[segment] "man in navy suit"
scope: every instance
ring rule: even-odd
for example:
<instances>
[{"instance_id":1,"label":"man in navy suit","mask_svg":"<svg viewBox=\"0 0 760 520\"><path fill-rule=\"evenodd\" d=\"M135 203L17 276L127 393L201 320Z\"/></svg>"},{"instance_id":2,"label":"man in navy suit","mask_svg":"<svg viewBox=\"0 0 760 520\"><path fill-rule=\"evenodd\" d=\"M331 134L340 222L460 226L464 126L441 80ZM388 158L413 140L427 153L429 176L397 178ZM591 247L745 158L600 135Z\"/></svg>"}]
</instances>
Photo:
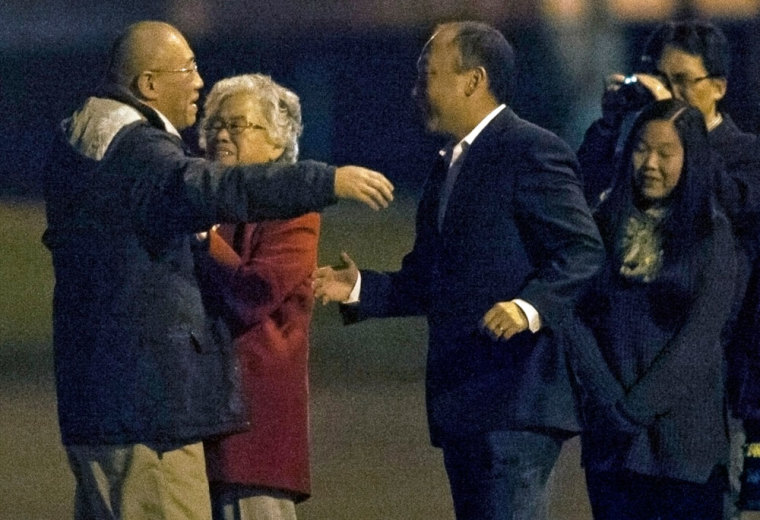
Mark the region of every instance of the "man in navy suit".
<instances>
[{"instance_id":1,"label":"man in navy suit","mask_svg":"<svg viewBox=\"0 0 760 520\"><path fill-rule=\"evenodd\" d=\"M463 22L440 25L423 49L418 62L418 81L413 93L424 111L428 130L451 137L426 184L418 207L415 244L397 272L359 271L349 256L344 254L342 267L321 267L314 274L315 295L325 303L339 300L347 324L371 317L426 315L430 327L426 386L429 427L433 444L442 448L458 519L540 519L546 516L545 484L565 438L577 430L571 387L560 337L577 291L598 269L604 255L599 236L582 193L573 152L555 135L521 119L507 106L514 83L514 54L501 32L481 23Z\"/></svg>"}]
</instances>

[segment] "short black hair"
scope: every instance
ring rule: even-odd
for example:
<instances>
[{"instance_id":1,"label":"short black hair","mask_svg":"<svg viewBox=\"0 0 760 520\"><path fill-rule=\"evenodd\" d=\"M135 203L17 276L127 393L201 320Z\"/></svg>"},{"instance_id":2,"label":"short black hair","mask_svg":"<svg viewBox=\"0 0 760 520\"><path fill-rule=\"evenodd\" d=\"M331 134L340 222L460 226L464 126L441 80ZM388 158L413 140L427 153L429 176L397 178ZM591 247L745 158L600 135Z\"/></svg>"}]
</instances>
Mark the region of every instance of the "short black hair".
<instances>
[{"instance_id":1,"label":"short black hair","mask_svg":"<svg viewBox=\"0 0 760 520\"><path fill-rule=\"evenodd\" d=\"M486 71L489 80L490 90L499 103L509 103L512 97L515 83L515 56L513 48L500 31L485 23L472 21L445 23L438 28L453 28L456 33L452 41L459 48L460 58L460 68L465 69L483 66Z\"/></svg>"},{"instance_id":2,"label":"short black hair","mask_svg":"<svg viewBox=\"0 0 760 520\"><path fill-rule=\"evenodd\" d=\"M708 22L697 20L688 20L686 21L672 21L666 22L657 27L649 37L641 58L641 63L644 68L643 72L653 72L657 62L660 58L664 49L668 45L675 47L689 54L700 56L709 75L724 78L728 76L730 64L730 57L729 46L726 36L720 28Z\"/></svg>"}]
</instances>

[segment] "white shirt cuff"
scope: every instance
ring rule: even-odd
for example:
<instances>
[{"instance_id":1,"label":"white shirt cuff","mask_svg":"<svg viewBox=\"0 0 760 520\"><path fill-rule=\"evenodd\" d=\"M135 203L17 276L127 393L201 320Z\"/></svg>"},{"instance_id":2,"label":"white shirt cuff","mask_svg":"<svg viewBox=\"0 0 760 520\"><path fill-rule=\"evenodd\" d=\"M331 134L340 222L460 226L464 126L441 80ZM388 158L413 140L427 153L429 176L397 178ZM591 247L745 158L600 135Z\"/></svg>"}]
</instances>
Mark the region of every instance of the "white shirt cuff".
<instances>
[{"instance_id":1,"label":"white shirt cuff","mask_svg":"<svg viewBox=\"0 0 760 520\"><path fill-rule=\"evenodd\" d=\"M350 304L359 302L359 298L361 289L361 273L359 270L358 274L357 279L353 288L347 300L341 302L345 304Z\"/></svg>"},{"instance_id":2,"label":"white shirt cuff","mask_svg":"<svg viewBox=\"0 0 760 520\"><path fill-rule=\"evenodd\" d=\"M532 305L525 301L520 299L514 299L513 302L523 311L527 318L529 326L528 325L529 330L533 333L537 332L541 327L541 320L539 315L536 309Z\"/></svg>"}]
</instances>

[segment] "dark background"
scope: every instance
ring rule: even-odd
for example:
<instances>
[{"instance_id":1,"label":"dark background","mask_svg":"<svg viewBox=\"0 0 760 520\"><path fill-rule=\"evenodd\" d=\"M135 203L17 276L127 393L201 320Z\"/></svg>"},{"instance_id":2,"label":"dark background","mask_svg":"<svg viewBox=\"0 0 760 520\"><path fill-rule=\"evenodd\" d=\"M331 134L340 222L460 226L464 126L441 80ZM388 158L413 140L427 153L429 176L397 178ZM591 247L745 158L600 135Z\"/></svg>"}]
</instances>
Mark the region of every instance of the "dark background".
<instances>
[{"instance_id":1,"label":"dark background","mask_svg":"<svg viewBox=\"0 0 760 520\"><path fill-rule=\"evenodd\" d=\"M410 96L418 53L436 22L456 17L423 11L415 17L396 15L396 24L356 8L370 9L383 2L356 0L354 12L340 12L337 2L303 2L286 3L276 8L269 3L234 0L226 2L145 2L103 3L73 2L67 9L50 0L25 3L9 0L0 9L0 108L5 136L0 141L0 194L37 197L40 193L39 172L53 129L95 88L103 74L110 42L126 24L144 18L164 19L176 24L188 37L208 90L217 80L229 75L256 71L269 74L301 95L305 124L301 156L340 164L357 163L385 172L400 187L415 190L425 178L431 155L441 143L425 134ZM633 63L655 21L647 22L603 19L603 32L593 19L571 29L530 9L493 8L495 20L488 17L488 2L469 13L500 28L517 49L519 77L513 108L521 116L556 132L576 148L586 127L599 113L598 100L604 76L615 71L634 72ZM744 129L754 131L760 127L760 25L755 18L714 20L727 32L733 48L734 65L724 106ZM577 42L591 53L574 59L579 63L567 63L567 49ZM598 34L614 35L613 47L608 40L593 41ZM600 68L598 55L609 55L607 70ZM403 13L405 1L387 2ZM230 11L237 8L248 14L236 18ZM195 141L192 131L187 132L190 143ZM500 2L504 5L528 2Z\"/></svg>"}]
</instances>

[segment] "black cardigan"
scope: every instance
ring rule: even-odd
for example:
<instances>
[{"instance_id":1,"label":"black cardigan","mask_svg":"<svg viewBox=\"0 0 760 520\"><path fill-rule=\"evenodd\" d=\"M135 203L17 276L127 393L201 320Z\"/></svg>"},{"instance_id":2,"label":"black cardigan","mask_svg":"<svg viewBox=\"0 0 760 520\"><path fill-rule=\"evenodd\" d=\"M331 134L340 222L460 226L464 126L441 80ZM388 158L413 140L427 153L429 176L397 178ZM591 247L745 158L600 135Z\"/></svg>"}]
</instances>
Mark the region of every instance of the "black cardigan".
<instances>
[{"instance_id":1,"label":"black cardigan","mask_svg":"<svg viewBox=\"0 0 760 520\"><path fill-rule=\"evenodd\" d=\"M668 477L697 482L705 482L716 465L725 463L728 451L724 411L723 353L720 338L721 329L730 311L733 295L735 264L733 241L728 222L722 214L716 214L714 233L695 246L694 254L703 256L698 293L692 302L679 301L667 302L650 300L650 285L618 279L610 283L596 285L585 305L578 307L582 320L593 327L574 330L571 356L580 391L581 410L586 423L582 439L584 465L593 470L625 469L649 475ZM681 315L666 325L660 323L661 314L654 311L664 303ZM596 421L600 410L619 414L618 421Z\"/></svg>"}]
</instances>

